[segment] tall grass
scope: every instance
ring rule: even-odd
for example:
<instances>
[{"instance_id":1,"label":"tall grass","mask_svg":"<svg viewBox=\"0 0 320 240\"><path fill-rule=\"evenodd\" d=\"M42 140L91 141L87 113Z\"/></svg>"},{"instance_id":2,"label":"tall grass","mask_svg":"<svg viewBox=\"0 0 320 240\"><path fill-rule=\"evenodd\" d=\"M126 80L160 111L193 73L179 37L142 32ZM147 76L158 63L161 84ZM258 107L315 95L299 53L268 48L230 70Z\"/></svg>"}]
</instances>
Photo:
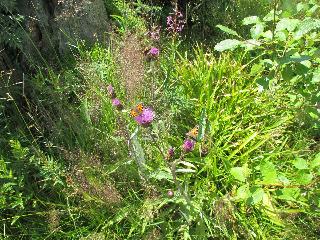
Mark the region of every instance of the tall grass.
<instances>
[{"instance_id":1,"label":"tall grass","mask_svg":"<svg viewBox=\"0 0 320 240\"><path fill-rule=\"evenodd\" d=\"M119 57L121 45L114 40L109 48L103 48L98 44L88 50L80 48L74 66L62 70L58 73L51 71L47 74L39 73L27 84L27 95L20 98L12 97L1 104L1 131L0 172L0 187L1 237L7 239L267 239L307 238L316 240L318 235L319 205L318 194L319 180L319 143L308 135L308 130L298 128L295 124L296 113L287 95L288 86L282 85L272 91L260 91L254 80L255 76L249 72L251 58L244 53L224 54L217 56L200 45L186 47L179 37L171 38L163 39L159 58L145 61L143 81L139 81L134 100L128 97ZM130 109L140 102L153 109L156 115L150 127L142 127L129 115ZM196 125L200 126L194 151L184 152L182 146L187 134ZM125 108L119 112L112 104L108 91L109 83L113 86ZM131 11L127 11L140 25L142 20ZM131 25L124 21L121 29L127 31ZM167 152L170 147L174 148L174 156L168 156Z\"/></svg>"}]
</instances>

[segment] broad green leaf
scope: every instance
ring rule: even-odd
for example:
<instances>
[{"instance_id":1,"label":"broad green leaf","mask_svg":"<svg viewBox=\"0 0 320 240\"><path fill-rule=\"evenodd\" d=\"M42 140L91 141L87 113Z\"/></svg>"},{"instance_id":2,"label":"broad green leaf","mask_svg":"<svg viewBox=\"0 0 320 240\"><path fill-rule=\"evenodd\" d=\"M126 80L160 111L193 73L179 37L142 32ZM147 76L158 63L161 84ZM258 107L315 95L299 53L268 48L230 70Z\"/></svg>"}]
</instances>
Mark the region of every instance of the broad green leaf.
<instances>
[{"instance_id":1,"label":"broad green leaf","mask_svg":"<svg viewBox=\"0 0 320 240\"><path fill-rule=\"evenodd\" d=\"M237 190L236 197L239 200L245 200L250 196L249 185L248 184L240 186Z\"/></svg>"},{"instance_id":2,"label":"broad green leaf","mask_svg":"<svg viewBox=\"0 0 320 240\"><path fill-rule=\"evenodd\" d=\"M312 83L316 84L319 83L320 83L320 69L318 68L317 70L313 72Z\"/></svg>"},{"instance_id":3,"label":"broad green leaf","mask_svg":"<svg viewBox=\"0 0 320 240\"><path fill-rule=\"evenodd\" d=\"M264 30L264 24L262 23L257 23L257 24L253 26L250 30L251 35L253 39L259 39L259 37L263 34Z\"/></svg>"},{"instance_id":4,"label":"broad green leaf","mask_svg":"<svg viewBox=\"0 0 320 240\"><path fill-rule=\"evenodd\" d=\"M285 185L289 185L290 184L290 180L283 174L280 173L278 177L279 181Z\"/></svg>"},{"instance_id":5,"label":"broad green leaf","mask_svg":"<svg viewBox=\"0 0 320 240\"><path fill-rule=\"evenodd\" d=\"M228 39L224 40L215 45L214 49L217 51L221 52L227 50L232 50L239 46L241 43L241 41L233 39Z\"/></svg>"},{"instance_id":6,"label":"broad green leaf","mask_svg":"<svg viewBox=\"0 0 320 240\"><path fill-rule=\"evenodd\" d=\"M311 168L314 168L320 166L320 154L319 152L311 162L310 165Z\"/></svg>"},{"instance_id":7,"label":"broad green leaf","mask_svg":"<svg viewBox=\"0 0 320 240\"><path fill-rule=\"evenodd\" d=\"M262 35L265 39L271 40L273 36L272 31L268 30L269 31L265 31Z\"/></svg>"},{"instance_id":8,"label":"broad green leaf","mask_svg":"<svg viewBox=\"0 0 320 240\"><path fill-rule=\"evenodd\" d=\"M316 12L319 8L320 6L319 5L315 5L311 7L307 12L310 16L311 15Z\"/></svg>"},{"instance_id":9,"label":"broad green leaf","mask_svg":"<svg viewBox=\"0 0 320 240\"><path fill-rule=\"evenodd\" d=\"M246 178L245 173L244 175L243 168L241 167L233 167L235 168L231 168L230 173L234 178L242 182L245 182Z\"/></svg>"},{"instance_id":10,"label":"broad green leaf","mask_svg":"<svg viewBox=\"0 0 320 240\"><path fill-rule=\"evenodd\" d=\"M310 19L305 19L304 21L300 23L297 30L294 35L294 38L297 39L301 38L304 35L316 29L320 28L320 19L316 19L308 18Z\"/></svg>"},{"instance_id":11,"label":"broad green leaf","mask_svg":"<svg viewBox=\"0 0 320 240\"><path fill-rule=\"evenodd\" d=\"M243 41L241 45L241 47L245 47L247 50L251 50L255 49L261 45L261 42L255 39L249 39L244 41Z\"/></svg>"},{"instance_id":12,"label":"broad green leaf","mask_svg":"<svg viewBox=\"0 0 320 240\"><path fill-rule=\"evenodd\" d=\"M278 182L277 176L277 172L275 167L273 163L271 162L267 161L260 164L260 170L263 178L263 182L267 184L274 184Z\"/></svg>"},{"instance_id":13,"label":"broad green leaf","mask_svg":"<svg viewBox=\"0 0 320 240\"><path fill-rule=\"evenodd\" d=\"M173 178L171 174L169 169L166 169L166 171L162 170L157 170L159 171L153 172L150 176L150 178L153 178L159 180L165 179L168 180L172 180Z\"/></svg>"},{"instance_id":14,"label":"broad green leaf","mask_svg":"<svg viewBox=\"0 0 320 240\"><path fill-rule=\"evenodd\" d=\"M285 200L288 200L295 201L300 194L300 189L296 188L282 188L284 189L280 189L276 191L276 194L277 198Z\"/></svg>"},{"instance_id":15,"label":"broad green leaf","mask_svg":"<svg viewBox=\"0 0 320 240\"><path fill-rule=\"evenodd\" d=\"M297 172L297 176L296 174L295 179L298 184L307 185L311 183L313 178L312 172L311 174L309 171L304 170L300 170Z\"/></svg>"},{"instance_id":16,"label":"broad green leaf","mask_svg":"<svg viewBox=\"0 0 320 240\"><path fill-rule=\"evenodd\" d=\"M285 32L281 31L280 32L276 32L275 34L275 38L281 41L286 41L288 36Z\"/></svg>"},{"instance_id":17,"label":"broad green leaf","mask_svg":"<svg viewBox=\"0 0 320 240\"><path fill-rule=\"evenodd\" d=\"M240 37L237 32L225 26L221 25L217 25L216 27L217 27L224 32L232 35Z\"/></svg>"},{"instance_id":18,"label":"broad green leaf","mask_svg":"<svg viewBox=\"0 0 320 240\"><path fill-rule=\"evenodd\" d=\"M283 18L277 23L275 31L277 32L285 30L288 30L290 32L294 31L296 27L297 27L300 22L300 20L296 19Z\"/></svg>"},{"instance_id":19,"label":"broad green leaf","mask_svg":"<svg viewBox=\"0 0 320 240\"><path fill-rule=\"evenodd\" d=\"M254 205L262 201L263 199L264 194L265 194L263 189L259 187L254 187L250 189L251 195L248 200L249 203L253 205Z\"/></svg>"},{"instance_id":20,"label":"broad green leaf","mask_svg":"<svg viewBox=\"0 0 320 240\"><path fill-rule=\"evenodd\" d=\"M243 25L248 25L255 24L259 22L260 22L260 18L257 16L251 16L244 18L242 22Z\"/></svg>"},{"instance_id":21,"label":"broad green leaf","mask_svg":"<svg viewBox=\"0 0 320 240\"><path fill-rule=\"evenodd\" d=\"M307 160L305 160L301 158L298 158L293 161L293 165L298 169L308 169L308 165L306 161Z\"/></svg>"},{"instance_id":22,"label":"broad green leaf","mask_svg":"<svg viewBox=\"0 0 320 240\"><path fill-rule=\"evenodd\" d=\"M250 169L249 171L248 167L246 163L243 167L235 167L231 168L230 173L234 178L242 182L245 182L247 177L248 177L250 173Z\"/></svg>"},{"instance_id":23,"label":"broad green leaf","mask_svg":"<svg viewBox=\"0 0 320 240\"><path fill-rule=\"evenodd\" d=\"M303 75L308 74L309 68L303 64L301 63L297 63L295 67L296 67L295 70L296 68L296 73L299 75Z\"/></svg>"},{"instance_id":24,"label":"broad green leaf","mask_svg":"<svg viewBox=\"0 0 320 240\"><path fill-rule=\"evenodd\" d=\"M304 11L302 10L307 10L308 8L308 4L300 2L297 4L297 12Z\"/></svg>"},{"instance_id":25,"label":"broad green leaf","mask_svg":"<svg viewBox=\"0 0 320 240\"><path fill-rule=\"evenodd\" d=\"M256 75L261 73L264 69L263 65L261 64L255 64L251 67L250 74L251 75Z\"/></svg>"}]
</instances>

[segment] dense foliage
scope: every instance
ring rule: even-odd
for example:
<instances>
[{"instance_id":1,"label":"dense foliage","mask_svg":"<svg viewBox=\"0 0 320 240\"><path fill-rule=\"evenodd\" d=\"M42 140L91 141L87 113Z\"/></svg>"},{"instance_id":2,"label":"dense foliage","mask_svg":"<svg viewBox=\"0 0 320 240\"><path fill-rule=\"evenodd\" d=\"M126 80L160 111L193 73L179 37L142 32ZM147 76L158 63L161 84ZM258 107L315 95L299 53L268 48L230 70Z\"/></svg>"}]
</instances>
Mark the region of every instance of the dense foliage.
<instances>
[{"instance_id":1,"label":"dense foliage","mask_svg":"<svg viewBox=\"0 0 320 240\"><path fill-rule=\"evenodd\" d=\"M28 76L28 81L13 81L11 72L1 71L0 106L0 239L267 239L318 239L320 234L319 222L320 218L320 156L319 131L320 111L319 79L320 5L315 1L226 1L183 1L178 1L179 5L165 1L130 1L114 0L105 5L114 21L114 29L108 49L98 43L89 50L82 45L76 46L77 54L60 70L47 69Z\"/></svg>"}]
</instances>

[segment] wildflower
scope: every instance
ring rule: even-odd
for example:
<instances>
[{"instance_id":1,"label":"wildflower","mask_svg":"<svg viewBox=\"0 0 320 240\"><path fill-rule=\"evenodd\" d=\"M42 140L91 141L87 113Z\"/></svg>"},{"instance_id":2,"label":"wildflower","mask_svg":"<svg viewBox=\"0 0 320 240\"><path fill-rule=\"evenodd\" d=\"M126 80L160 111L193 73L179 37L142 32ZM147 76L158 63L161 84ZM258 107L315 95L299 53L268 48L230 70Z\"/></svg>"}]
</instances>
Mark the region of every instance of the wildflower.
<instances>
[{"instance_id":1,"label":"wildflower","mask_svg":"<svg viewBox=\"0 0 320 240\"><path fill-rule=\"evenodd\" d=\"M174 148L172 147L171 146L168 150L166 158L167 160L171 159L174 155Z\"/></svg>"},{"instance_id":2,"label":"wildflower","mask_svg":"<svg viewBox=\"0 0 320 240\"><path fill-rule=\"evenodd\" d=\"M123 106L121 102L118 98L113 98L112 101L112 105L118 109L118 110L122 110Z\"/></svg>"},{"instance_id":3,"label":"wildflower","mask_svg":"<svg viewBox=\"0 0 320 240\"><path fill-rule=\"evenodd\" d=\"M174 192L172 190L168 190L167 195L170 199L171 198L174 196Z\"/></svg>"},{"instance_id":4,"label":"wildflower","mask_svg":"<svg viewBox=\"0 0 320 240\"><path fill-rule=\"evenodd\" d=\"M153 110L149 108L145 108L141 111L143 112L134 118L136 122L145 127L149 126L152 122L154 118L155 115L153 111L151 111Z\"/></svg>"},{"instance_id":5,"label":"wildflower","mask_svg":"<svg viewBox=\"0 0 320 240\"><path fill-rule=\"evenodd\" d=\"M173 10L175 11L168 16L167 17L167 30L173 33L178 33L182 31L184 27L185 23L185 21L183 18L183 14L179 11L176 9Z\"/></svg>"},{"instance_id":6,"label":"wildflower","mask_svg":"<svg viewBox=\"0 0 320 240\"><path fill-rule=\"evenodd\" d=\"M159 52L160 52L158 48L154 47L153 47L149 50L148 54L153 57L158 57L159 56Z\"/></svg>"},{"instance_id":7,"label":"wildflower","mask_svg":"<svg viewBox=\"0 0 320 240\"><path fill-rule=\"evenodd\" d=\"M112 85L110 85L112 84L108 85L107 90L110 97L111 99L112 97L112 99L116 97L116 94L114 89Z\"/></svg>"},{"instance_id":8,"label":"wildflower","mask_svg":"<svg viewBox=\"0 0 320 240\"><path fill-rule=\"evenodd\" d=\"M195 144L195 141L190 139L186 139L183 144L182 146L183 150L187 153L187 152L191 152L194 148Z\"/></svg>"}]
</instances>

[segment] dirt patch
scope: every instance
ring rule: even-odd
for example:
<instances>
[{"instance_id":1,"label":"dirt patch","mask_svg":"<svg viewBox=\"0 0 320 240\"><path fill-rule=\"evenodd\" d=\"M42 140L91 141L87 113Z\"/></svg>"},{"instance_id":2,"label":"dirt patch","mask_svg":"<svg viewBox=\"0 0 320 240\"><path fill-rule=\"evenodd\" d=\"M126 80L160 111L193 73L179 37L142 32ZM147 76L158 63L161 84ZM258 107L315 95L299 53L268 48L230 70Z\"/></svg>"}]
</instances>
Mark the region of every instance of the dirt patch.
<instances>
[{"instance_id":1,"label":"dirt patch","mask_svg":"<svg viewBox=\"0 0 320 240\"><path fill-rule=\"evenodd\" d=\"M120 75L125 85L127 93L127 97L130 102L134 101L134 99L139 98L139 96L144 77L144 57L143 48L138 37L132 34L126 36L123 42L123 45L120 51L119 61L120 67Z\"/></svg>"},{"instance_id":2,"label":"dirt patch","mask_svg":"<svg viewBox=\"0 0 320 240\"><path fill-rule=\"evenodd\" d=\"M122 198L120 194L113 183L112 183L106 178L102 178L104 170L100 158L96 155L90 155L85 153L81 151L77 151L73 152L65 152L65 160L70 160L71 165L70 170L70 174L67 175L67 182L69 186L73 189L75 193L80 194L87 195L94 199L104 202L106 204L117 204L121 202Z\"/></svg>"}]
</instances>

